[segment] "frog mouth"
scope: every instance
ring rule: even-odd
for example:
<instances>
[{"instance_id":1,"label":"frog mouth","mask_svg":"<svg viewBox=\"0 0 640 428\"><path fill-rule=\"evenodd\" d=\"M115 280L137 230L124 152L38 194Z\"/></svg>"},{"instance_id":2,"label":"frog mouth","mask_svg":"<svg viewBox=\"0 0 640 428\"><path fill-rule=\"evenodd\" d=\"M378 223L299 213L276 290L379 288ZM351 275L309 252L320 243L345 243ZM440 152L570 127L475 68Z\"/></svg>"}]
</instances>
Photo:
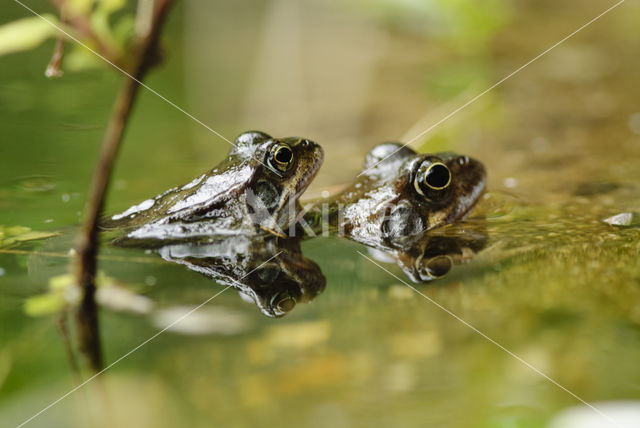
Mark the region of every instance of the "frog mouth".
<instances>
[{"instance_id":1,"label":"frog mouth","mask_svg":"<svg viewBox=\"0 0 640 428\"><path fill-rule=\"evenodd\" d=\"M291 200L298 200L311 183L317 174L322 164L324 156L322 148L317 144L312 152L301 161L310 166L304 170L299 172L297 179L297 183L294 189L294 192L288 193L282 201L282 206L284 206Z\"/></svg>"},{"instance_id":2,"label":"frog mouth","mask_svg":"<svg viewBox=\"0 0 640 428\"><path fill-rule=\"evenodd\" d=\"M481 182L473 188L472 194L466 198L470 201L465 208L459 215L457 219L460 220L465 219L470 213L476 205L480 199L480 196L484 193L486 181L486 178L483 178Z\"/></svg>"},{"instance_id":3,"label":"frog mouth","mask_svg":"<svg viewBox=\"0 0 640 428\"><path fill-rule=\"evenodd\" d=\"M296 187L295 195L290 195L298 199L301 195L308 187L317 174L324 160L324 152L322 148L315 143L306 140L300 145L309 145L313 143L314 147L311 153L309 154L307 159L304 159L307 165L311 166L300 173L298 184Z\"/></svg>"}]
</instances>

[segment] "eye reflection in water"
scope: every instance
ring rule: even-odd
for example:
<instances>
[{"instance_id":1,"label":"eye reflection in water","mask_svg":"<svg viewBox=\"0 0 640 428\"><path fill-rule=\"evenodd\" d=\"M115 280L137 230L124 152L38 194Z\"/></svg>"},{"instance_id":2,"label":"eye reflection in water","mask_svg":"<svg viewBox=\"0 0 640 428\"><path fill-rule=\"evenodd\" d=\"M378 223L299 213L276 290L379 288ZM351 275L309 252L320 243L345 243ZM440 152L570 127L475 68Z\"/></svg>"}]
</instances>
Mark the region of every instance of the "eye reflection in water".
<instances>
[{"instance_id":1,"label":"eye reflection in water","mask_svg":"<svg viewBox=\"0 0 640 428\"><path fill-rule=\"evenodd\" d=\"M232 286L246 299L254 302L265 315L272 317L286 316L299 302L306 303L312 300L324 290L326 281L318 265L302 255L299 240L272 237L239 235L227 238L193 243L180 243L163 246L157 250L161 257L168 261L181 264L212 279L221 284Z\"/></svg>"},{"instance_id":2,"label":"eye reflection in water","mask_svg":"<svg viewBox=\"0 0 640 428\"><path fill-rule=\"evenodd\" d=\"M426 232L417 239L412 240L410 245L398 248L397 246L382 246L370 247L369 252L373 257L382 262L396 263L410 280L416 283L426 283L442 277L449 273L453 266L469 262L477 253L485 247L488 236L484 227L467 227L456 225L451 228L438 229Z\"/></svg>"}]
</instances>

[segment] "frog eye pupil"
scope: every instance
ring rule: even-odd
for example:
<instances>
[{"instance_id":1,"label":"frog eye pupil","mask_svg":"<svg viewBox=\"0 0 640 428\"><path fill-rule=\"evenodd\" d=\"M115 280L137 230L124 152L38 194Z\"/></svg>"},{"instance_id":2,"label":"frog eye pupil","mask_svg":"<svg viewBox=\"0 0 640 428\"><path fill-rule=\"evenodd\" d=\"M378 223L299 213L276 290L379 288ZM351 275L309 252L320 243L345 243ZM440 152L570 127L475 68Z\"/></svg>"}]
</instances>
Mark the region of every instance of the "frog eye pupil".
<instances>
[{"instance_id":1,"label":"frog eye pupil","mask_svg":"<svg viewBox=\"0 0 640 428\"><path fill-rule=\"evenodd\" d=\"M427 200L434 202L443 200L449 192L446 191L449 187L452 181L452 176L448 167L443 162L432 160L428 160L420 166L414 178L413 183L415 191Z\"/></svg>"},{"instance_id":2,"label":"frog eye pupil","mask_svg":"<svg viewBox=\"0 0 640 428\"><path fill-rule=\"evenodd\" d=\"M447 274L451 270L453 263L450 257L445 255L440 255L424 262L423 260L424 270L428 277L435 278L439 278Z\"/></svg>"},{"instance_id":3,"label":"frog eye pupil","mask_svg":"<svg viewBox=\"0 0 640 428\"><path fill-rule=\"evenodd\" d=\"M278 301L276 305L277 308L280 312L287 313L289 312L295 307L296 303L294 299L288 296L287 296Z\"/></svg>"},{"instance_id":4,"label":"frog eye pupil","mask_svg":"<svg viewBox=\"0 0 640 428\"><path fill-rule=\"evenodd\" d=\"M289 148L285 146L281 146L276 152L274 156L276 162L283 164L287 164L292 161L293 157L293 154L290 148Z\"/></svg>"},{"instance_id":5,"label":"frog eye pupil","mask_svg":"<svg viewBox=\"0 0 640 428\"><path fill-rule=\"evenodd\" d=\"M442 189L448 186L451 180L451 175L449 169L445 165L440 163L437 163L430 166L425 175L424 178L425 183L430 187L434 189Z\"/></svg>"},{"instance_id":6,"label":"frog eye pupil","mask_svg":"<svg viewBox=\"0 0 640 428\"><path fill-rule=\"evenodd\" d=\"M295 298L291 296L288 292L284 291L272 296L270 304L271 308L276 311L276 316L280 316L285 314L291 311L295 307L297 302Z\"/></svg>"},{"instance_id":7,"label":"frog eye pupil","mask_svg":"<svg viewBox=\"0 0 640 428\"><path fill-rule=\"evenodd\" d=\"M276 145L270 150L266 160L269 167L278 174L286 172L290 169L293 163L294 157L293 151L287 144L282 143Z\"/></svg>"}]
</instances>

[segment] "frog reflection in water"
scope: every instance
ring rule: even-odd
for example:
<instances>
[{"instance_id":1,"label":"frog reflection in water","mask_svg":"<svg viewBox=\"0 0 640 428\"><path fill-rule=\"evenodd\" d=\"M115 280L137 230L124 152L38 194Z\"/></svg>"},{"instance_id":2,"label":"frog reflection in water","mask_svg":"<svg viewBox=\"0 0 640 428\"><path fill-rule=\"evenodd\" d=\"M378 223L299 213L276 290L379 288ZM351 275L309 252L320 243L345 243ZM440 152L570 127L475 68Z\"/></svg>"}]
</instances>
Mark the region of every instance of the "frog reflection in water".
<instances>
[{"instance_id":1,"label":"frog reflection in water","mask_svg":"<svg viewBox=\"0 0 640 428\"><path fill-rule=\"evenodd\" d=\"M382 262L389 263L396 263L410 280L416 283L426 283L444 276L449 273L453 266L470 262L477 253L486 246L487 238L486 229L477 223L470 227L456 225L452 228L446 227L427 232L411 245L401 249L395 248L370 248L369 251L372 257Z\"/></svg>"},{"instance_id":2,"label":"frog reflection in water","mask_svg":"<svg viewBox=\"0 0 640 428\"><path fill-rule=\"evenodd\" d=\"M255 303L264 314L271 317L280 317L287 314L300 302L308 303L325 289L325 279L318 265L303 256L300 250L300 241L293 239L282 239L272 236L257 236L237 235L220 239L197 243L180 243L162 247L157 251L165 260L181 264L214 280L220 284L234 287L243 297Z\"/></svg>"},{"instance_id":3,"label":"frog reflection in water","mask_svg":"<svg viewBox=\"0 0 640 428\"><path fill-rule=\"evenodd\" d=\"M467 156L460 156L452 153L420 154L398 143L384 143L375 147L367 154L363 171L354 183L338 194L330 198L311 202L303 219L314 233L319 232L326 223L349 239L382 249L396 248L405 249L421 239L426 232L465 218L476 203L484 190L486 179L486 171L481 163ZM329 213L323 217L322 205L329 206Z\"/></svg>"},{"instance_id":4,"label":"frog reflection in water","mask_svg":"<svg viewBox=\"0 0 640 428\"><path fill-rule=\"evenodd\" d=\"M138 245L134 241L143 240L152 245L152 240L161 245L174 241L188 240L205 237L243 234L256 235L263 231L279 236L294 223L300 208L297 198L308 186L322 164L323 152L319 145L309 140L298 138L275 139L262 132L253 131L241 134L237 139L226 160L213 169L182 186L176 187L102 221L102 228L123 230L127 233L119 241L121 245Z\"/></svg>"}]
</instances>

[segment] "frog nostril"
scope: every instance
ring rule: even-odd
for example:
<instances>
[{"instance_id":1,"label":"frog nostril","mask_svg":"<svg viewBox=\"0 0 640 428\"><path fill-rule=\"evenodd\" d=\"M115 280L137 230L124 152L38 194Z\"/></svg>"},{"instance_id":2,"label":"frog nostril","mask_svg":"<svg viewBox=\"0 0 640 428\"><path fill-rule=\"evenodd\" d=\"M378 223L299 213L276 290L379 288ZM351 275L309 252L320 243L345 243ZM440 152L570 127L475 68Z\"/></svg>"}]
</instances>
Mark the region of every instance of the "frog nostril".
<instances>
[{"instance_id":1,"label":"frog nostril","mask_svg":"<svg viewBox=\"0 0 640 428\"><path fill-rule=\"evenodd\" d=\"M461 156L458 158L458 162L460 166L463 166L469 163L469 159L468 156Z\"/></svg>"}]
</instances>

